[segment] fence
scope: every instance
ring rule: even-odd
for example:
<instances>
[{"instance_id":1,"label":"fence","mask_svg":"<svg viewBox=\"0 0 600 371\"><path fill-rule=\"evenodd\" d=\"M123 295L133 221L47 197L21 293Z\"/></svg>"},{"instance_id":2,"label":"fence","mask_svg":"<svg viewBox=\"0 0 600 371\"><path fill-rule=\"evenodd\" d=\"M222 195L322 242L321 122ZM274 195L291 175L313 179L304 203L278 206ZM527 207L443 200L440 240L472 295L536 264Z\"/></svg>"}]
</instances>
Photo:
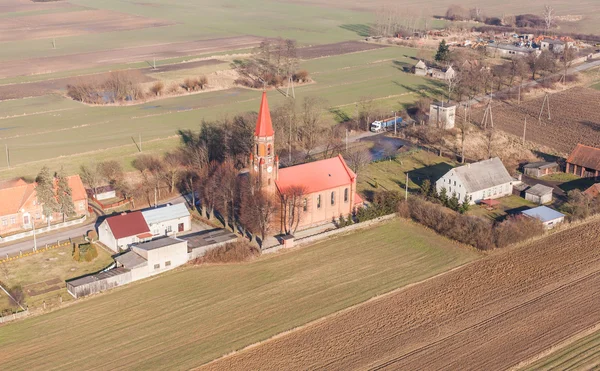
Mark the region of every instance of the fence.
<instances>
[{"instance_id":1,"label":"fence","mask_svg":"<svg viewBox=\"0 0 600 371\"><path fill-rule=\"evenodd\" d=\"M34 255L40 253L45 252L49 250L61 247L72 245L72 240L69 238L68 240L60 241L60 240L55 244L45 245L36 249L32 247L32 248L24 250L10 254L6 254L1 260L0 258L0 263L8 262L11 261L16 260L20 258Z\"/></svg>"},{"instance_id":2,"label":"fence","mask_svg":"<svg viewBox=\"0 0 600 371\"><path fill-rule=\"evenodd\" d=\"M80 218L60 223L52 224L48 226L36 229L35 232L36 234L40 234L45 232L70 226L75 225L82 224L86 220L86 216L84 215L80 217ZM33 236L34 232L32 229L28 231L24 232L2 237L0 237L0 241L2 243L16 240L31 236Z\"/></svg>"},{"instance_id":3,"label":"fence","mask_svg":"<svg viewBox=\"0 0 600 371\"><path fill-rule=\"evenodd\" d=\"M132 198L123 199L123 200L113 203L109 204L105 204L100 201L94 197L93 198L94 202L98 204L102 209L103 210L108 210L114 208L119 207L123 205L128 204L132 202Z\"/></svg>"},{"instance_id":4,"label":"fence","mask_svg":"<svg viewBox=\"0 0 600 371\"><path fill-rule=\"evenodd\" d=\"M2 315L4 314L0 313L0 324L26 317L27 316L29 315L29 310L28 308L23 311L13 313L6 315Z\"/></svg>"}]
</instances>

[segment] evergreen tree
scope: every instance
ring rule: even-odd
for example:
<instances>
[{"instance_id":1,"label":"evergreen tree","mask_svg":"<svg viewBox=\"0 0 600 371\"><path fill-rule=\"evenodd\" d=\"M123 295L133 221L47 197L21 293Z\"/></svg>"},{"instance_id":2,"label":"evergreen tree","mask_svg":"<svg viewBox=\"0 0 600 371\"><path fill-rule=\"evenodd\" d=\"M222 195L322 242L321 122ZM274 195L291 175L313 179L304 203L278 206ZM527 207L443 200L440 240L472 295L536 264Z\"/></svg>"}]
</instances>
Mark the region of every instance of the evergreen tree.
<instances>
[{"instance_id":1,"label":"evergreen tree","mask_svg":"<svg viewBox=\"0 0 600 371\"><path fill-rule=\"evenodd\" d=\"M438 62L444 62L448 61L449 57L449 48L444 38L440 43L437 52L435 56L435 60Z\"/></svg>"},{"instance_id":2,"label":"evergreen tree","mask_svg":"<svg viewBox=\"0 0 600 371\"><path fill-rule=\"evenodd\" d=\"M470 204L471 198L467 195L466 194L459 208L459 212L462 214L466 213L470 208L471 205Z\"/></svg>"},{"instance_id":3,"label":"evergreen tree","mask_svg":"<svg viewBox=\"0 0 600 371\"><path fill-rule=\"evenodd\" d=\"M448 199L447 192L446 188L442 188L440 192L438 197L442 204L442 205L447 206L448 206Z\"/></svg>"},{"instance_id":4,"label":"evergreen tree","mask_svg":"<svg viewBox=\"0 0 600 371\"><path fill-rule=\"evenodd\" d=\"M66 216L70 216L75 214L75 206L72 199L72 190L68 184L68 180L64 174L64 171L61 167L61 169L57 176L57 201L58 211L62 213L64 223Z\"/></svg>"},{"instance_id":5,"label":"evergreen tree","mask_svg":"<svg viewBox=\"0 0 600 371\"><path fill-rule=\"evenodd\" d=\"M426 179L422 182L421 187L421 192L423 196L427 197L430 195L431 191L431 183L429 179Z\"/></svg>"},{"instance_id":6,"label":"evergreen tree","mask_svg":"<svg viewBox=\"0 0 600 371\"><path fill-rule=\"evenodd\" d=\"M452 196L448 201L448 202L447 206L451 209L455 211L458 211L460 204L460 202L455 192L453 192Z\"/></svg>"},{"instance_id":7,"label":"evergreen tree","mask_svg":"<svg viewBox=\"0 0 600 371\"><path fill-rule=\"evenodd\" d=\"M48 225L50 225L50 218L54 212L58 211L58 203L57 203L54 191L54 177L50 173L48 166L44 166L37 175L36 180L37 184L36 189L37 201L42 205L43 209L43 213L47 220Z\"/></svg>"}]
</instances>

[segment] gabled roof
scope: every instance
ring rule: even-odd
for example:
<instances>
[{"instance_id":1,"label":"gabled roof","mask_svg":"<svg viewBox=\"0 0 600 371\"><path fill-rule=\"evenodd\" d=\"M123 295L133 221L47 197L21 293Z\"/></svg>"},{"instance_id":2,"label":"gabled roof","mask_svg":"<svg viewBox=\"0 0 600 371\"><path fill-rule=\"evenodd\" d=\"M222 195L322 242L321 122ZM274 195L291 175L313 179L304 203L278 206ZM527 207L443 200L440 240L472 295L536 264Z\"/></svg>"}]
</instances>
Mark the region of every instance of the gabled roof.
<instances>
[{"instance_id":1,"label":"gabled roof","mask_svg":"<svg viewBox=\"0 0 600 371\"><path fill-rule=\"evenodd\" d=\"M135 211L129 213L108 217L106 221L112 232L113 236L117 239L134 236L150 232L150 230L141 211Z\"/></svg>"},{"instance_id":2,"label":"gabled roof","mask_svg":"<svg viewBox=\"0 0 600 371\"><path fill-rule=\"evenodd\" d=\"M299 186L304 187L306 193L312 193L330 189L345 185L350 185L357 176L346 164L342 156L340 154L336 157L295 166L279 169L276 185L280 193L292 186Z\"/></svg>"},{"instance_id":3,"label":"gabled roof","mask_svg":"<svg viewBox=\"0 0 600 371\"><path fill-rule=\"evenodd\" d=\"M188 216L189 218L190 214L185 204L174 204L172 205L168 204L163 206L155 208L142 211L142 214L147 224L151 225L184 217Z\"/></svg>"},{"instance_id":4,"label":"gabled roof","mask_svg":"<svg viewBox=\"0 0 600 371\"><path fill-rule=\"evenodd\" d=\"M255 136L264 137L269 137L274 135L270 113L267 98L266 91L263 91L255 132Z\"/></svg>"},{"instance_id":5,"label":"gabled roof","mask_svg":"<svg viewBox=\"0 0 600 371\"><path fill-rule=\"evenodd\" d=\"M533 168L542 169L558 167L558 164L555 162L533 162L531 163L530 163L523 165L523 168Z\"/></svg>"},{"instance_id":6,"label":"gabled roof","mask_svg":"<svg viewBox=\"0 0 600 371\"><path fill-rule=\"evenodd\" d=\"M577 145L565 162L569 163L587 168L596 170L600 170L600 149L594 147L578 144Z\"/></svg>"},{"instance_id":7,"label":"gabled roof","mask_svg":"<svg viewBox=\"0 0 600 371\"><path fill-rule=\"evenodd\" d=\"M541 206L534 208L523 211L522 214L531 217L536 218L542 221L542 222L546 222L561 218L565 216L565 215L557 211L546 206Z\"/></svg>"},{"instance_id":8,"label":"gabled roof","mask_svg":"<svg viewBox=\"0 0 600 371\"><path fill-rule=\"evenodd\" d=\"M536 196L541 197L548 194L553 192L553 188L542 184L537 184L524 191L528 194L531 194Z\"/></svg>"},{"instance_id":9,"label":"gabled roof","mask_svg":"<svg viewBox=\"0 0 600 371\"><path fill-rule=\"evenodd\" d=\"M67 177L68 184L72 191L72 197L73 201L83 200L87 199L87 194L85 188L79 175L73 175Z\"/></svg>"},{"instance_id":10,"label":"gabled roof","mask_svg":"<svg viewBox=\"0 0 600 371\"><path fill-rule=\"evenodd\" d=\"M461 181L466 191L470 193L490 188L512 182L513 180L499 158L496 157L491 159L485 160L475 163L469 164L449 170L450 172L454 172Z\"/></svg>"},{"instance_id":11,"label":"gabled roof","mask_svg":"<svg viewBox=\"0 0 600 371\"><path fill-rule=\"evenodd\" d=\"M11 180L0 183L0 216L17 214L22 207L33 197L35 196L35 184L29 184L21 179L14 179L16 180Z\"/></svg>"},{"instance_id":12,"label":"gabled roof","mask_svg":"<svg viewBox=\"0 0 600 371\"><path fill-rule=\"evenodd\" d=\"M584 193L592 197L593 198L597 197L600 193L600 183L595 183L595 184L585 190Z\"/></svg>"},{"instance_id":13,"label":"gabled roof","mask_svg":"<svg viewBox=\"0 0 600 371\"><path fill-rule=\"evenodd\" d=\"M118 263L122 264L125 269L131 269L142 266L147 265L147 260L143 257L133 251L129 251L114 258Z\"/></svg>"},{"instance_id":14,"label":"gabled roof","mask_svg":"<svg viewBox=\"0 0 600 371\"><path fill-rule=\"evenodd\" d=\"M420 69L427 69L427 67L425 63L421 60L420 60L416 63L415 68Z\"/></svg>"}]
</instances>

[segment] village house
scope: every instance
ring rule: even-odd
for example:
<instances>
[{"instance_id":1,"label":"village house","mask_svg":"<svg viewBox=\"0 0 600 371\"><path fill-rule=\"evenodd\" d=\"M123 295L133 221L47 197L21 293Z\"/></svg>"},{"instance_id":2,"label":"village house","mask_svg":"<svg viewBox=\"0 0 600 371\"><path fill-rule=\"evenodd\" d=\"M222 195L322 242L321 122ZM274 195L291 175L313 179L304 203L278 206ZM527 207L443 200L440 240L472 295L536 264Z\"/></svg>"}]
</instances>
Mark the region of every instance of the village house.
<instances>
[{"instance_id":1,"label":"village house","mask_svg":"<svg viewBox=\"0 0 600 371\"><path fill-rule=\"evenodd\" d=\"M498 157L486 160L475 163L464 165L450 170L436 182L436 189L439 194L444 188L450 198L455 193L461 202L465 197L469 197L471 205L485 200L494 199L510 195L512 194L513 184L513 179Z\"/></svg>"},{"instance_id":2,"label":"village house","mask_svg":"<svg viewBox=\"0 0 600 371\"><path fill-rule=\"evenodd\" d=\"M600 172L600 149L580 144L578 144L566 160L566 167L565 172L586 178L593 177L598 177Z\"/></svg>"},{"instance_id":3,"label":"village house","mask_svg":"<svg viewBox=\"0 0 600 371\"><path fill-rule=\"evenodd\" d=\"M26 230L33 229L33 223L44 227L48 221L43 214L43 208L37 199L36 190L35 192L36 183L28 183L22 179L0 182L0 235ZM79 175L67 176L68 184L72 191L72 200L75 207L75 216L80 216L87 215L88 208L87 197L84 187ZM58 213L54 213L50 218L51 221L62 221L62 214Z\"/></svg>"},{"instance_id":4,"label":"village house","mask_svg":"<svg viewBox=\"0 0 600 371\"><path fill-rule=\"evenodd\" d=\"M166 236L191 230L191 215L186 205L182 203L178 204L170 204L146 210L142 210L142 214L153 236Z\"/></svg>"},{"instance_id":5,"label":"village house","mask_svg":"<svg viewBox=\"0 0 600 371\"><path fill-rule=\"evenodd\" d=\"M525 217L535 218L541 221L545 229L549 229L553 228L558 224L563 222L565 215L557 211L546 206L540 206L534 208L522 211L522 215L527 216Z\"/></svg>"},{"instance_id":6,"label":"village house","mask_svg":"<svg viewBox=\"0 0 600 371\"><path fill-rule=\"evenodd\" d=\"M553 174L557 172L559 167L557 162L534 162L523 165L523 170L525 175L535 177L541 177L546 175Z\"/></svg>"},{"instance_id":7,"label":"village house","mask_svg":"<svg viewBox=\"0 0 600 371\"><path fill-rule=\"evenodd\" d=\"M419 76L423 76L427 75L427 73L428 69L426 64L421 60L420 59L414 67L414 74Z\"/></svg>"},{"instance_id":8,"label":"village house","mask_svg":"<svg viewBox=\"0 0 600 371\"><path fill-rule=\"evenodd\" d=\"M444 68L440 68L428 67L424 61L420 60L414 65L413 70L414 74L420 76L427 76L438 79L445 80L449 80L453 78L456 74L456 72L452 66Z\"/></svg>"},{"instance_id":9,"label":"village house","mask_svg":"<svg viewBox=\"0 0 600 371\"><path fill-rule=\"evenodd\" d=\"M346 217L352 214L355 208L362 204L362 200L356 192L356 174L349 168L341 155L332 158L279 169L279 158L275 155L274 140L274 132L268 105L266 92L263 92L255 133L255 147L253 152L250 156L251 167L250 171L260 180L261 186L269 191L281 195L294 187L302 188L303 192L303 204L300 221L298 225L300 229L329 222L342 216Z\"/></svg>"},{"instance_id":10,"label":"village house","mask_svg":"<svg viewBox=\"0 0 600 371\"><path fill-rule=\"evenodd\" d=\"M141 211L135 211L134 212L124 213L115 216L107 217L98 227L98 231L99 241L111 249L116 252L127 249L132 244L152 239L153 235L150 230Z\"/></svg>"},{"instance_id":11,"label":"village house","mask_svg":"<svg viewBox=\"0 0 600 371\"><path fill-rule=\"evenodd\" d=\"M541 184L537 184L525 190L525 199L532 202L540 205L552 202L553 196L553 188Z\"/></svg>"}]
</instances>

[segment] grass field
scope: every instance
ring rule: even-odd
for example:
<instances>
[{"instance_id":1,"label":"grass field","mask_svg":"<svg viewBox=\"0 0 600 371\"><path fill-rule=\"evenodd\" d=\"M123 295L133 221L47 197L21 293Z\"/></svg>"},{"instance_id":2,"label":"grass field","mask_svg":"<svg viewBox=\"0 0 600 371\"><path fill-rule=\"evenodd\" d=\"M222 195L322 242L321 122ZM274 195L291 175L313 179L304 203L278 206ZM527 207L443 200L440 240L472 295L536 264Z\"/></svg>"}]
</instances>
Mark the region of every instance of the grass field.
<instances>
[{"instance_id":1,"label":"grass field","mask_svg":"<svg viewBox=\"0 0 600 371\"><path fill-rule=\"evenodd\" d=\"M243 89L227 90L180 96L132 106L91 107L57 96L49 96L0 102L0 146L8 145L12 166L63 156L68 156L117 147L128 146L130 155L135 154L136 148L132 140L142 133L144 141L175 136L177 130L187 128L198 129L203 119L209 120L246 111L257 111L260 95L257 91ZM365 97L380 99L381 103L391 110L401 110L403 103L417 100L420 90L438 88L437 82L400 71L398 63L410 63L417 50L408 48L392 47L308 61L301 66L312 72L315 83L296 88L297 101L307 96L317 96L325 99L328 106L340 107L352 115L355 110L354 103ZM277 92L269 92L270 107L275 107L286 99ZM36 163L36 169L23 169L22 175L38 172L40 166ZM0 156L0 168L6 169L6 156ZM334 114L325 118L335 123ZM119 152L113 157L122 159L123 153ZM0 169L0 177L5 177L5 172Z\"/></svg>"},{"instance_id":2,"label":"grass field","mask_svg":"<svg viewBox=\"0 0 600 371\"><path fill-rule=\"evenodd\" d=\"M473 215L485 217L494 220L501 220L510 214L514 214L520 211L538 206L540 206L523 198L515 195L509 195L511 196L503 197L496 200L500 202L500 205L496 206L493 210L487 210L485 207L477 205L472 205L470 210L468 212L469 215Z\"/></svg>"},{"instance_id":3,"label":"grass field","mask_svg":"<svg viewBox=\"0 0 600 371\"><path fill-rule=\"evenodd\" d=\"M104 269L113 262L111 255L103 249L98 248L98 257L91 262L77 262L72 259L72 247L65 246L15 260L3 263L0 272L0 280L10 286L21 285L26 293L29 288L33 293L48 290L50 291L33 295L27 295L25 301L32 309L39 308L44 300L48 308L58 305L59 295L64 302L74 299L67 292L65 286L65 280L77 277Z\"/></svg>"},{"instance_id":4,"label":"grass field","mask_svg":"<svg viewBox=\"0 0 600 371\"><path fill-rule=\"evenodd\" d=\"M385 224L358 232L273 256L266 256L245 264L188 267L81 301L70 307L3 327L0 339L0 362L6 369L102 369L188 369L235 350L364 301L372 297L429 277L478 258L479 254L465 247L461 247L413 223L396 219ZM83 346L91 351L78 351L75 357L71 352Z\"/></svg>"},{"instance_id":5,"label":"grass field","mask_svg":"<svg viewBox=\"0 0 600 371\"><path fill-rule=\"evenodd\" d=\"M600 363L600 331L596 331L564 348L558 350L527 367L524 369L531 370L547 370L551 369L570 370L587 370L597 368Z\"/></svg>"}]
</instances>

